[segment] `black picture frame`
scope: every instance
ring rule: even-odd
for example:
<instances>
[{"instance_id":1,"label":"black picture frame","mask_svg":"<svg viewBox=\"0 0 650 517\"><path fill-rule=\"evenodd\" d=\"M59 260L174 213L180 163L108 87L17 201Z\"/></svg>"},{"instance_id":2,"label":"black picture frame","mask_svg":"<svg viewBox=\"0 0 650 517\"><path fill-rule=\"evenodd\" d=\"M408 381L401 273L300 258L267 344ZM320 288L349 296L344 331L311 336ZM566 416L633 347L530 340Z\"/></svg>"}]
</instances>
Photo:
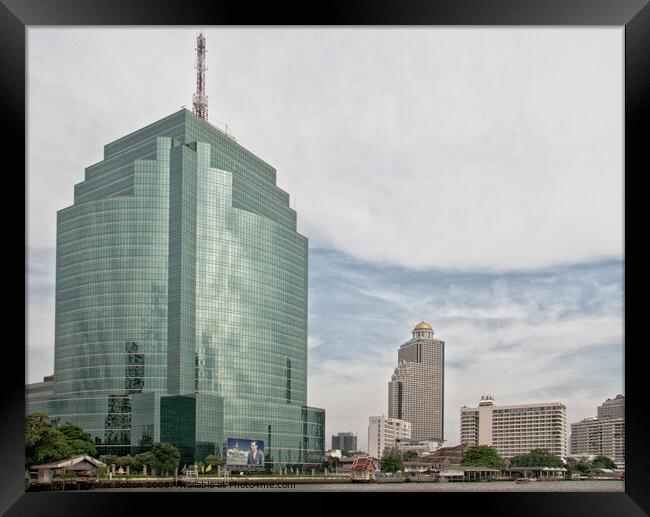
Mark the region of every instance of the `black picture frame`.
<instances>
[{"instance_id":1,"label":"black picture frame","mask_svg":"<svg viewBox=\"0 0 650 517\"><path fill-rule=\"evenodd\" d=\"M648 98L650 94L650 8L647 0L416 0L401 2L379 0L326 2L302 7L269 3L252 6L248 3L168 0L164 1L93 0L0 0L0 79L4 137L3 175L6 195L3 205L5 238L1 255L5 292L4 324L18 334L16 339L2 339L4 347L2 405L0 510L8 515L113 515L120 513L150 515L156 510L151 506L167 504L173 494L77 493L64 495L55 493L24 493L24 372L9 354L13 348L20 358L19 320L26 318L19 303L25 300L25 284L18 281L25 270L25 212L18 195L26 189L21 170L25 171L26 27L40 25L256 25L261 24L294 25L401 25L526 26L624 26L625 36L625 342L626 448L625 493L491 493L435 494L439 499L427 502L431 511L441 511L449 501L453 512L475 505L482 513L498 515L650 515L650 406L645 390L645 332L642 326L647 315L646 293L650 292L650 254L647 240L643 158L647 144ZM214 493L193 493L193 498L181 502L186 511L216 513ZM306 505L293 510L286 492L279 507L291 513L307 511ZM401 511L419 511L421 499L410 510L398 502ZM372 493L372 497L387 503L386 494ZM346 508L334 506L329 511L347 512ZM10 167L6 160L10 155L16 161ZM435 496L420 493L418 498Z\"/></svg>"}]
</instances>

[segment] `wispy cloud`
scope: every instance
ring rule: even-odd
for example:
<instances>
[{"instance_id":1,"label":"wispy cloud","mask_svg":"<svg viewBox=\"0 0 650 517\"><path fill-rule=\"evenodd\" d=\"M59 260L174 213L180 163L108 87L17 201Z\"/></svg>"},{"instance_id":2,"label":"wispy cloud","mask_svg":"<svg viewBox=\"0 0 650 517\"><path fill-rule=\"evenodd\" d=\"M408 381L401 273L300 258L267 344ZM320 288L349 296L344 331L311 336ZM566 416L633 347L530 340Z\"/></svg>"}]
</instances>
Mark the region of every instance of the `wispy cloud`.
<instances>
[{"instance_id":1,"label":"wispy cloud","mask_svg":"<svg viewBox=\"0 0 650 517\"><path fill-rule=\"evenodd\" d=\"M367 416L387 412L387 384L396 362L398 345L409 339L412 327L422 319L432 323L437 336L445 340L446 396L445 434L450 443L458 442L458 410L463 405L474 405L483 393L492 393L500 404L557 400L567 404L569 420L574 421L594 413L597 404L621 391L623 384L623 322L622 261L610 261L508 273L480 273L438 269L420 270L366 263L332 250L312 249L310 289L318 294L310 298L310 337L323 342L320 347L310 350L310 403L321 403L328 411L328 432L351 430L358 432L361 443L366 443ZM332 382L338 372L345 389ZM355 414L349 407L364 408L364 415ZM346 303L331 303L332 298Z\"/></svg>"},{"instance_id":2,"label":"wispy cloud","mask_svg":"<svg viewBox=\"0 0 650 517\"><path fill-rule=\"evenodd\" d=\"M41 380L43 376L53 374L54 342L55 272L55 252L52 247L28 248L26 279L27 286L26 307L27 318L25 355L26 359L26 382L35 382Z\"/></svg>"},{"instance_id":3,"label":"wispy cloud","mask_svg":"<svg viewBox=\"0 0 650 517\"><path fill-rule=\"evenodd\" d=\"M622 388L622 252L623 32L622 28L521 30L502 28L312 28L306 29L208 28L208 88L211 118L227 122L241 143L278 169L278 184L290 194L298 212L299 230L311 240L312 249L310 271L310 403L328 408L328 431L356 430L364 444L367 415L385 412L386 383L395 363L397 346L408 338L412 324L427 318L447 344L446 435L451 442L457 439L457 408L490 391L500 404L538 398L560 398L569 405L570 420L589 415L598 402ZM102 159L103 145L189 104L194 86L193 53L195 29L33 28L28 29L28 373L31 381L52 372L54 317L53 284L56 211L72 203L72 185L82 180L84 168ZM158 85L143 98L142 83Z\"/></svg>"}]
</instances>

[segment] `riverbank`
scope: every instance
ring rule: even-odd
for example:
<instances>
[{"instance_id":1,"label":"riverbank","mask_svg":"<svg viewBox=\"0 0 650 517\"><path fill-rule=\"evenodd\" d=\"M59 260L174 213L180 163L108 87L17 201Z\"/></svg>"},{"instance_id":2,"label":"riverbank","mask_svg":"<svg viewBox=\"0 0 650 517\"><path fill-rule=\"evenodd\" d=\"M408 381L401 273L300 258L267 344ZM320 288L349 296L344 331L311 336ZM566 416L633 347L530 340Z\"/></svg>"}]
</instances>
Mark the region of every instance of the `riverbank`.
<instances>
[{"instance_id":1,"label":"riverbank","mask_svg":"<svg viewBox=\"0 0 650 517\"><path fill-rule=\"evenodd\" d=\"M246 487L202 488L188 489L191 490L213 492L218 491L226 491L243 492L258 491L271 492L275 491L294 492L379 492L387 491L394 492L624 492L624 481L593 481L561 481L550 483L536 483L518 484L511 482L469 482L447 483L392 483L388 484L370 483L338 483L296 484L291 488L252 486ZM167 489L132 489L136 491L187 491L187 488L174 487ZM106 492L110 489L100 490Z\"/></svg>"},{"instance_id":2,"label":"riverbank","mask_svg":"<svg viewBox=\"0 0 650 517\"><path fill-rule=\"evenodd\" d=\"M509 481L439 483L435 482L371 483L356 483L349 479L335 478L283 478L203 478L188 480L179 480L174 484L174 478L162 478L155 480L91 480L86 480L83 486L70 480L64 485L59 481L47 488L40 487L45 490L68 491L84 490L99 491L132 491L136 492L179 491L319 491L329 492L352 491L358 492L387 491L473 492L624 492L624 481L616 480L580 480L545 482L533 482L520 484Z\"/></svg>"},{"instance_id":3,"label":"riverbank","mask_svg":"<svg viewBox=\"0 0 650 517\"><path fill-rule=\"evenodd\" d=\"M177 478L170 477L164 478L140 478L86 479L82 478L58 479L45 483L32 482L25 488L29 491L70 491L103 489L114 490L148 489L193 488L223 488L241 486L291 485L302 484L328 484L335 483L342 484L354 482L347 476L316 476L312 477L300 476L284 476L280 477L272 476L235 476L231 477L223 477Z\"/></svg>"}]
</instances>

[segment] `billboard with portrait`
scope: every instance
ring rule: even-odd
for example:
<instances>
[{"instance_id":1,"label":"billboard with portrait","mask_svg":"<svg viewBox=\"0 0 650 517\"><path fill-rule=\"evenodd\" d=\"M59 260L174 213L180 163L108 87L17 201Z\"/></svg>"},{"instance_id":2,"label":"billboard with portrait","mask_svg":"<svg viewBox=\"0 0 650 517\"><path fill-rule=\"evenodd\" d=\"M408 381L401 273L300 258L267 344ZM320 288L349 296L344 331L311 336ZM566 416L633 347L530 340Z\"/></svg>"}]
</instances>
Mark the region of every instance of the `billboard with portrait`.
<instances>
[{"instance_id":1,"label":"billboard with portrait","mask_svg":"<svg viewBox=\"0 0 650 517\"><path fill-rule=\"evenodd\" d=\"M263 466L265 461L264 452L264 441L238 438L228 438L227 442L226 465L254 466Z\"/></svg>"}]
</instances>

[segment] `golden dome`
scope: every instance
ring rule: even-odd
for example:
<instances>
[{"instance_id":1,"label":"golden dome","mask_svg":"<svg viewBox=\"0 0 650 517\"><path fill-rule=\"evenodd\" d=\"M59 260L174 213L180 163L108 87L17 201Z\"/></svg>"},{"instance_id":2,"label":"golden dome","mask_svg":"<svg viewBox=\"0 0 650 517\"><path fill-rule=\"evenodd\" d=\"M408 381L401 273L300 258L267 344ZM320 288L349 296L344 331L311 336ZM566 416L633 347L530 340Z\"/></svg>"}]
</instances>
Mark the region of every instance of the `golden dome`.
<instances>
[{"instance_id":1,"label":"golden dome","mask_svg":"<svg viewBox=\"0 0 650 517\"><path fill-rule=\"evenodd\" d=\"M430 324L426 323L427 322L422 321L415 326L414 330L433 330Z\"/></svg>"}]
</instances>

